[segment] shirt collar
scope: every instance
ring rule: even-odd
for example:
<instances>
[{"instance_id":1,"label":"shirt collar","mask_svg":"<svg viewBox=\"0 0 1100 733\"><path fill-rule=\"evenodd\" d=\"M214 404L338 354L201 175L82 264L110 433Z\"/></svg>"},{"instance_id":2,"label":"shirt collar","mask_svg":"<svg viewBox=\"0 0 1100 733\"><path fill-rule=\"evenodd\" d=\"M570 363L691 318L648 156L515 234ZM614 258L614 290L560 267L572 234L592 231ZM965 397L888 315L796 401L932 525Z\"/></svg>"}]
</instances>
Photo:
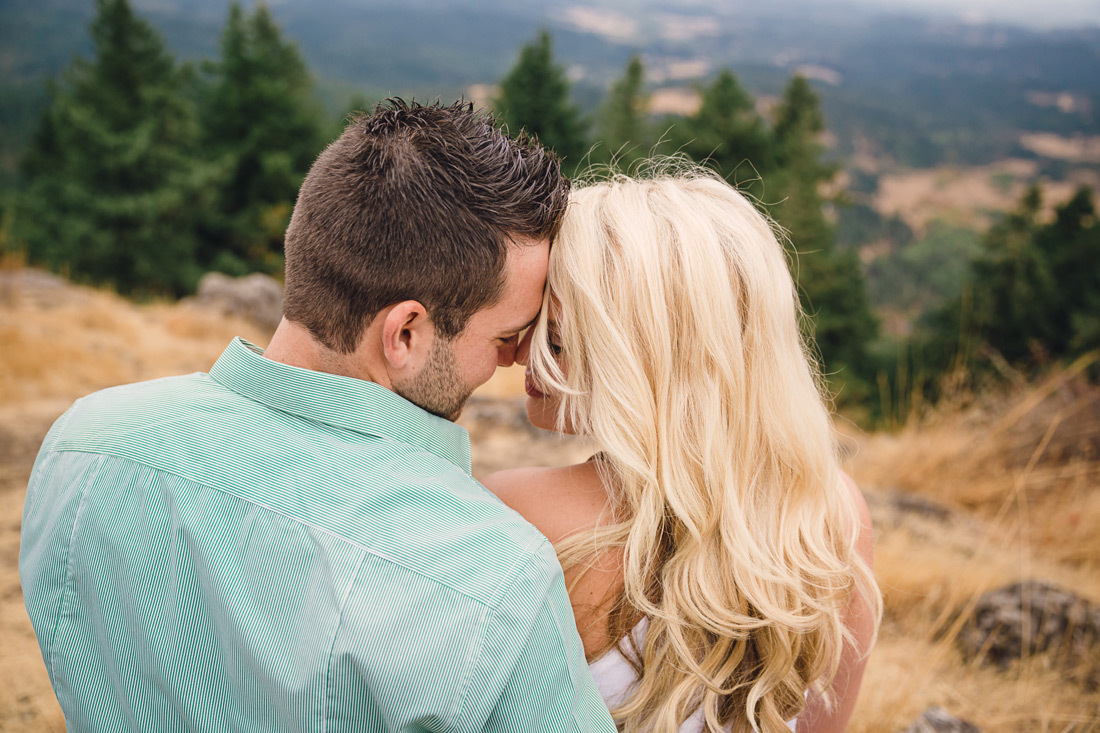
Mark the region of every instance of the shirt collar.
<instances>
[{"instance_id":1,"label":"shirt collar","mask_svg":"<svg viewBox=\"0 0 1100 733\"><path fill-rule=\"evenodd\" d=\"M427 451L471 474L471 452L468 432L458 425L429 413L391 391L373 382L294 367L265 358L262 349L240 338L235 338L208 372L211 378L230 390L280 411L355 432L397 440Z\"/></svg>"}]
</instances>

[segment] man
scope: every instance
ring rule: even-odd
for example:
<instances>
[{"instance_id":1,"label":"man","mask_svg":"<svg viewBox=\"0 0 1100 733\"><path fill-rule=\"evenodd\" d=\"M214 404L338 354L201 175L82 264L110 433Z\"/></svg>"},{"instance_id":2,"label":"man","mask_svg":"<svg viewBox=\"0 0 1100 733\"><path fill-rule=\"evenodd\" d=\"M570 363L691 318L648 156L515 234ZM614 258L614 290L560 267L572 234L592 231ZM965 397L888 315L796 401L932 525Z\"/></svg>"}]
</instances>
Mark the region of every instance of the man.
<instances>
[{"instance_id":1,"label":"man","mask_svg":"<svg viewBox=\"0 0 1100 733\"><path fill-rule=\"evenodd\" d=\"M469 106L419 106L394 100L355 122L317 160L302 187L286 237L285 315L265 353L238 339L209 372L110 389L79 400L50 430L34 468L26 502L20 563L25 598L55 691L71 730L563 731L615 730L588 673L555 555L546 540L470 477L468 434L451 422L472 390L513 359L519 336L540 308L550 243L564 210L567 187L552 156L533 143L508 139Z\"/></svg>"}]
</instances>

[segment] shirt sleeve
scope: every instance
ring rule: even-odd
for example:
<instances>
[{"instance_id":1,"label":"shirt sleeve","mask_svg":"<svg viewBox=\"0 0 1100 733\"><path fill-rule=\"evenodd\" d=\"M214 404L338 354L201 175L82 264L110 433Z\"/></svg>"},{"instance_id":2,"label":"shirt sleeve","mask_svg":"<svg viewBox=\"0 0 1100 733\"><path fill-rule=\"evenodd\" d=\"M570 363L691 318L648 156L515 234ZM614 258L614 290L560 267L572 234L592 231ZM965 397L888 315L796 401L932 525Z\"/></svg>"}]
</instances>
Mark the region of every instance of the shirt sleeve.
<instances>
[{"instance_id":1,"label":"shirt sleeve","mask_svg":"<svg viewBox=\"0 0 1100 733\"><path fill-rule=\"evenodd\" d=\"M482 651L472 671L471 685L465 698L458 728L464 730L463 722L483 721L477 729L495 732L561 731L580 732L616 730L609 713L591 677L566 591L560 566L549 542L544 540L502 590L501 596L488 621Z\"/></svg>"},{"instance_id":2,"label":"shirt sleeve","mask_svg":"<svg viewBox=\"0 0 1100 733\"><path fill-rule=\"evenodd\" d=\"M71 531L79 504L80 492L74 489L74 482L68 478L68 472L77 471L82 474L94 469L95 461L93 456L78 454L70 456L55 453L54 446L73 410L72 407L54 423L43 442L33 467L25 499L21 530L19 572L24 601L52 682L51 648L66 575L66 565Z\"/></svg>"},{"instance_id":3,"label":"shirt sleeve","mask_svg":"<svg viewBox=\"0 0 1100 733\"><path fill-rule=\"evenodd\" d=\"M36 495L42 488L44 483L41 479L44 464L48 459L68 420L75 409L76 405L73 405L55 421L47 433L36 457L28 484L28 500L37 499Z\"/></svg>"}]
</instances>

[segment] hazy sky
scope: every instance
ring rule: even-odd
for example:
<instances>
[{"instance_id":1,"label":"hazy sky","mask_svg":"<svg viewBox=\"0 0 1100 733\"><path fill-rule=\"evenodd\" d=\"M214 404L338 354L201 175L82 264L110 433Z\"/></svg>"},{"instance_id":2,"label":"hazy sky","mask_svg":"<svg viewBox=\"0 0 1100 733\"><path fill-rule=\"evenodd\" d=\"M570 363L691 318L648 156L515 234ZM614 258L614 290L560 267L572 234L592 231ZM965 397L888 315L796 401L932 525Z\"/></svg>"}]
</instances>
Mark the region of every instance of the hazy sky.
<instances>
[{"instance_id":1,"label":"hazy sky","mask_svg":"<svg viewBox=\"0 0 1100 733\"><path fill-rule=\"evenodd\" d=\"M1044 27L1100 26L1100 0L852 0L857 3L871 8L928 11L980 20L1000 21L1029 26Z\"/></svg>"}]
</instances>

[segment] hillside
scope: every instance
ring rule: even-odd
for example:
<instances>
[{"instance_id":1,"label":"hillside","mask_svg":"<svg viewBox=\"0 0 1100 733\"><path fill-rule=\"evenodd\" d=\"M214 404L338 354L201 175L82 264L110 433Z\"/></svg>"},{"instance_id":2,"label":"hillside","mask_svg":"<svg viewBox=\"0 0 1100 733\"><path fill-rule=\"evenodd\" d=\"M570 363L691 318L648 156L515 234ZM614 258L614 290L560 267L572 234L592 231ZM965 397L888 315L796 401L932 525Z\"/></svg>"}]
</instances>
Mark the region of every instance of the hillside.
<instances>
[{"instance_id":1,"label":"hillside","mask_svg":"<svg viewBox=\"0 0 1100 733\"><path fill-rule=\"evenodd\" d=\"M876 525L876 572L885 593L886 615L851 729L855 733L902 731L924 709L937 704L992 733L1044 731L1100 732L1100 669L1096 655L1067 660L1050 655L1027 656L1003 668L964 661L956 645L984 592L1021 579L1037 578L1072 591L1087 601L1100 602L1100 390L1080 377L1089 360L1032 384L1022 383L996 395L958 396L951 407L920 415L894 431L866 434L840 420L849 469L865 490ZM16 566L23 494L36 449L50 424L75 397L109 385L208 368L231 337L238 334L263 345L268 333L253 325L187 304L163 303L137 305L112 294L74 286L34 271L0 271L0 433L0 638L5 639L5 662L0 671L0 731L61 731L64 727L23 607ZM530 428L523 417L517 371L503 371L473 398L461 422L472 431L476 476L509 465L562 463L588 455L583 444Z\"/></svg>"}]
</instances>

